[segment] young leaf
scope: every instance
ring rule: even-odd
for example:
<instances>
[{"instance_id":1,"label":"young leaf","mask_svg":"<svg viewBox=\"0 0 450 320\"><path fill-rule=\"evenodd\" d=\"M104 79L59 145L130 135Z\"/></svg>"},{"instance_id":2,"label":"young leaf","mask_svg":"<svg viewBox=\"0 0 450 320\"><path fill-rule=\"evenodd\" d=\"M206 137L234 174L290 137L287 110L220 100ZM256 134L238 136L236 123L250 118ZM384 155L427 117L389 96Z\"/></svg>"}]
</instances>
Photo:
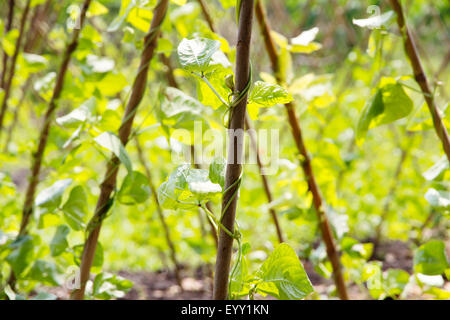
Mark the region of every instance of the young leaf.
<instances>
[{"instance_id":1,"label":"young leaf","mask_svg":"<svg viewBox=\"0 0 450 320\"><path fill-rule=\"evenodd\" d=\"M291 39L291 44L289 47L289 51L296 53L310 53L320 49L322 47L321 44L313 41L318 33L320 28L314 27L314 28L304 31L296 37Z\"/></svg>"},{"instance_id":2,"label":"young leaf","mask_svg":"<svg viewBox=\"0 0 450 320\"><path fill-rule=\"evenodd\" d=\"M222 192L222 189L220 185L212 182L209 178L209 171L205 169L190 169L186 179L187 184L190 191L197 196L199 201L211 195L217 194Z\"/></svg>"},{"instance_id":3,"label":"young leaf","mask_svg":"<svg viewBox=\"0 0 450 320\"><path fill-rule=\"evenodd\" d=\"M141 173L137 171L133 171L127 175L124 179L120 189L118 193L118 201L126 205L132 205L136 204L141 203L147 200L151 192L147 177Z\"/></svg>"},{"instance_id":4,"label":"young leaf","mask_svg":"<svg viewBox=\"0 0 450 320\"><path fill-rule=\"evenodd\" d=\"M117 136L110 132L104 132L97 137L93 139L97 144L106 149L114 153L125 166L129 173L132 172L132 164L128 154L120 140Z\"/></svg>"},{"instance_id":5,"label":"young leaf","mask_svg":"<svg viewBox=\"0 0 450 320\"><path fill-rule=\"evenodd\" d=\"M51 212L58 208L61 202L62 196L67 187L72 183L72 179L68 179L60 180L56 182L51 186L41 191L37 196L35 200L35 205L41 207L46 208L50 212Z\"/></svg>"},{"instance_id":6,"label":"young leaf","mask_svg":"<svg viewBox=\"0 0 450 320\"><path fill-rule=\"evenodd\" d=\"M189 40L185 38L180 43L177 50L180 63L183 67L185 69L189 71L199 72L201 73L207 71L212 57L214 53L218 50L221 44L220 41L204 38L197 38Z\"/></svg>"},{"instance_id":7,"label":"young leaf","mask_svg":"<svg viewBox=\"0 0 450 320\"><path fill-rule=\"evenodd\" d=\"M33 258L33 238L28 235L24 235L26 236L21 236L16 240L14 242L10 243L8 247L12 250L11 252L5 259L10 265L16 276L20 276L22 273L28 266L31 262Z\"/></svg>"},{"instance_id":8,"label":"young leaf","mask_svg":"<svg viewBox=\"0 0 450 320\"><path fill-rule=\"evenodd\" d=\"M44 284L55 286L61 285L61 281L55 264L44 260L39 259L35 261L35 262L26 277L33 280L38 281Z\"/></svg>"},{"instance_id":9,"label":"young leaf","mask_svg":"<svg viewBox=\"0 0 450 320\"><path fill-rule=\"evenodd\" d=\"M223 189L225 182L226 161L225 159L220 157L215 157L217 158L214 158L209 167L209 179L210 179L212 183L214 183L219 184Z\"/></svg>"},{"instance_id":10,"label":"young leaf","mask_svg":"<svg viewBox=\"0 0 450 320\"><path fill-rule=\"evenodd\" d=\"M418 248L415 252L414 257L414 268L415 272L427 275L439 275L443 274L446 269L450 266L446 253L445 249L445 245L443 241L435 240L431 240Z\"/></svg>"},{"instance_id":11,"label":"young leaf","mask_svg":"<svg viewBox=\"0 0 450 320\"><path fill-rule=\"evenodd\" d=\"M449 168L449 163L448 158L444 155L431 167L425 172L424 171L423 176L426 180L430 181L433 180L440 175L441 172Z\"/></svg>"},{"instance_id":12,"label":"young leaf","mask_svg":"<svg viewBox=\"0 0 450 320\"><path fill-rule=\"evenodd\" d=\"M293 100L292 96L290 95L288 91L279 85L267 83L262 81L257 81L254 85L252 90L248 99L250 103L255 103L262 107L270 107L276 104L282 104L287 103Z\"/></svg>"},{"instance_id":13,"label":"young leaf","mask_svg":"<svg viewBox=\"0 0 450 320\"><path fill-rule=\"evenodd\" d=\"M68 246L67 237L69 233L70 229L65 225L62 225L58 226L54 236L51 241L50 245L51 255L53 256L57 256L64 252Z\"/></svg>"},{"instance_id":14,"label":"young leaf","mask_svg":"<svg viewBox=\"0 0 450 320\"><path fill-rule=\"evenodd\" d=\"M64 215L65 219L72 229L79 231L85 226L84 218L87 212L87 196L82 186L75 186L71 191L68 199L62 208Z\"/></svg>"},{"instance_id":15,"label":"young leaf","mask_svg":"<svg viewBox=\"0 0 450 320\"><path fill-rule=\"evenodd\" d=\"M82 103L79 107L75 109L68 114L64 116L57 118L56 121L59 125L69 127L76 127L83 123L92 117L94 111L96 107L96 100L93 96L91 98Z\"/></svg>"},{"instance_id":16,"label":"young leaf","mask_svg":"<svg viewBox=\"0 0 450 320\"><path fill-rule=\"evenodd\" d=\"M365 108L364 108L358 123L357 134L359 138L363 138L370 128L393 122L399 119L406 117L413 109L413 102L404 90L401 84L395 82L395 80L388 78L383 78L381 81L382 84L378 90L370 103L366 104Z\"/></svg>"},{"instance_id":17,"label":"young leaf","mask_svg":"<svg viewBox=\"0 0 450 320\"><path fill-rule=\"evenodd\" d=\"M178 208L179 204L177 201L182 195L187 186L186 178L189 172L189 165L185 164L177 167L169 176L166 181L161 184L157 191L158 195L158 199L160 203L163 208L172 209Z\"/></svg>"},{"instance_id":18,"label":"young leaf","mask_svg":"<svg viewBox=\"0 0 450 320\"><path fill-rule=\"evenodd\" d=\"M387 28L388 24L392 21L395 16L395 14L393 11L389 11L385 13L380 15L375 15L365 19L352 19L354 20L352 22L356 25L360 27L366 27L370 29L374 29Z\"/></svg>"},{"instance_id":19,"label":"young leaf","mask_svg":"<svg viewBox=\"0 0 450 320\"><path fill-rule=\"evenodd\" d=\"M100 273L96 275L93 284L93 296L97 298L102 299L121 298L132 288L133 284L132 282L118 275L114 275L109 273Z\"/></svg>"},{"instance_id":20,"label":"young leaf","mask_svg":"<svg viewBox=\"0 0 450 320\"><path fill-rule=\"evenodd\" d=\"M432 207L439 208L449 208L450 206L450 194L449 192L439 191L432 188L428 189L425 195L425 198Z\"/></svg>"},{"instance_id":21,"label":"young leaf","mask_svg":"<svg viewBox=\"0 0 450 320\"><path fill-rule=\"evenodd\" d=\"M202 113L204 113L206 108L197 100L189 96L180 90L170 87L165 90L166 101L164 99L161 109L164 119L163 118L164 125L171 126L175 128L179 128L192 129L194 121L197 120L202 119Z\"/></svg>"},{"instance_id":22,"label":"young leaf","mask_svg":"<svg viewBox=\"0 0 450 320\"><path fill-rule=\"evenodd\" d=\"M291 300L295 300L304 298L314 290L309 279L299 259L294 250L289 245L282 243L275 248L275 249L261 267L258 273L258 275L262 281L257 286L257 291L270 295L278 299Z\"/></svg>"}]
</instances>

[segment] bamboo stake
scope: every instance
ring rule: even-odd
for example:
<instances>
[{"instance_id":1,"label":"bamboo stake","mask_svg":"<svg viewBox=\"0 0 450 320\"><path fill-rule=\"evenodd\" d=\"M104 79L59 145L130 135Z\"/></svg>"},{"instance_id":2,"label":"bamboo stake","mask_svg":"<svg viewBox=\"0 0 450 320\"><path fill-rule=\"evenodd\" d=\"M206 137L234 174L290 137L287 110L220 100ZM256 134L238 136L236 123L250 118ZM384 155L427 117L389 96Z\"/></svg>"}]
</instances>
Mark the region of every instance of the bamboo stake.
<instances>
[{"instance_id":1,"label":"bamboo stake","mask_svg":"<svg viewBox=\"0 0 450 320\"><path fill-rule=\"evenodd\" d=\"M140 65L131 90L131 95L126 108L119 131L119 138L124 146L127 144L132 127L133 121L139 105L143 97L146 88L149 65L157 45L158 36L168 8L168 0L159 0L153 11L154 15L151 24L150 29L144 39L144 47L142 52ZM111 200L111 195L116 186L116 181L120 160L115 156L112 157L108 163L104 179L100 187L100 194L97 203L95 213L89 224L88 233L81 260L80 273L80 288L73 291L71 295L71 299L78 300L84 299L84 295L98 241L102 222L108 211Z\"/></svg>"},{"instance_id":2,"label":"bamboo stake","mask_svg":"<svg viewBox=\"0 0 450 320\"><path fill-rule=\"evenodd\" d=\"M71 42L66 48L62 62L59 69L51 100L50 101L44 119L43 125L40 133L38 147L36 151L33 155L31 170L31 174L29 180L22 212L22 218L20 227L18 237L25 235L27 231L26 229L29 223L29 220L33 212L33 207L36 189L38 183L42 160L47 142L52 118L57 107L57 102L63 89L63 82L70 60L72 54L76 49L81 28L79 29L74 29ZM80 26L82 27L84 23L86 13L90 4L91 0L85 0L80 17ZM15 277L12 271L8 283L12 287L14 287L15 281Z\"/></svg>"},{"instance_id":3,"label":"bamboo stake","mask_svg":"<svg viewBox=\"0 0 450 320\"><path fill-rule=\"evenodd\" d=\"M422 92L432 117L435 130L438 137L442 143L444 151L449 161L450 161L450 139L442 119L440 111L436 104L432 91L421 63L417 48L411 33L405 22L405 18L401 4L398 0L390 0L390 3L397 15L397 23L403 38L405 51L410 61L410 63L414 73L414 77Z\"/></svg>"},{"instance_id":4,"label":"bamboo stake","mask_svg":"<svg viewBox=\"0 0 450 320\"><path fill-rule=\"evenodd\" d=\"M19 31L19 35L16 41L15 46L14 53L11 59L11 64L9 70L8 77L6 78L6 82L4 86L4 95L1 107L0 108L0 137L3 130L3 123L5 114L7 110L7 103L11 92L12 82L15 72L15 68L19 52L22 44L22 40L24 33L25 26L28 16L30 8L31 0L27 0L20 22Z\"/></svg>"},{"instance_id":5,"label":"bamboo stake","mask_svg":"<svg viewBox=\"0 0 450 320\"><path fill-rule=\"evenodd\" d=\"M322 238L326 246L327 254L333 268L333 275L339 297L343 300L348 300L348 295L342 273L338 250L337 250L332 231L329 224L326 214L322 205L323 201L317 184L314 176L310 157L303 140L302 132L295 112L295 108L293 103L287 103L285 106L287 113L289 122L297 148L302 157L301 164L308 186L313 198L313 202L319 222L319 226L321 230ZM260 0L256 2L256 15L271 63L278 82L281 82L279 71L279 59L277 51L271 35L269 26Z\"/></svg>"},{"instance_id":6,"label":"bamboo stake","mask_svg":"<svg viewBox=\"0 0 450 320\"><path fill-rule=\"evenodd\" d=\"M152 177L151 172L147 163L145 159L143 151L138 138L136 135L135 140L136 146L139 160L144 168L147 178L152 194L156 207L158 215L160 222L163 227L164 233L165 238L170 251L170 257L174 266L174 271L177 283L183 291L181 272L180 265L177 260L175 247L171 238L170 231L165 220L164 214L160 205L157 194L157 190L154 186Z\"/></svg>"},{"instance_id":7,"label":"bamboo stake","mask_svg":"<svg viewBox=\"0 0 450 320\"><path fill-rule=\"evenodd\" d=\"M234 233L234 226L242 166L242 158L243 134L239 134L238 130L243 131L246 111L247 99L247 93L243 93L243 99L234 107L231 110L229 126L229 132L230 141L228 149L228 156L225 181L225 190L222 201L222 217L221 222L226 229ZM250 79L250 48L253 14L254 0L246 0L237 2L240 8L236 8L239 14L238 38L236 48L236 89L242 93ZM233 238L228 235L224 229L220 228L215 273L213 296L214 300L224 300L227 296L230 266L233 242Z\"/></svg>"}]
</instances>

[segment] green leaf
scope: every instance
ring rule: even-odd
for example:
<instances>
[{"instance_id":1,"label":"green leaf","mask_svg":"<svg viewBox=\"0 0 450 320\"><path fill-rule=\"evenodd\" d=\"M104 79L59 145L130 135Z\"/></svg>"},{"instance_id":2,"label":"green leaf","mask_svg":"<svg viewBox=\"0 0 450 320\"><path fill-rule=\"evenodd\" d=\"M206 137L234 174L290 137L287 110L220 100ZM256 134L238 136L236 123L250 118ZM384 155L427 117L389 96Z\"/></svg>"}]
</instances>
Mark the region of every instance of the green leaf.
<instances>
[{"instance_id":1,"label":"green leaf","mask_svg":"<svg viewBox=\"0 0 450 320\"><path fill-rule=\"evenodd\" d=\"M164 119L163 118L164 125L178 128L193 129L195 120L199 120L203 118L201 114L205 112L205 106L195 99L189 96L182 91L168 86L165 91L165 96L166 98L163 102L161 109Z\"/></svg>"},{"instance_id":2,"label":"green leaf","mask_svg":"<svg viewBox=\"0 0 450 320\"><path fill-rule=\"evenodd\" d=\"M410 276L408 272L400 269L389 269L384 279L384 284L385 290L387 295L393 297L400 295L403 291L406 285L408 284Z\"/></svg>"},{"instance_id":3,"label":"green leaf","mask_svg":"<svg viewBox=\"0 0 450 320\"><path fill-rule=\"evenodd\" d=\"M433 180L437 177L445 170L449 168L449 162L448 157L444 155L431 167L425 172L424 171L423 176L426 180L430 181Z\"/></svg>"},{"instance_id":4,"label":"green leaf","mask_svg":"<svg viewBox=\"0 0 450 320\"><path fill-rule=\"evenodd\" d=\"M180 63L185 70L191 71L198 72L202 73L207 71L212 57L214 53L218 50L221 44L220 41L204 38L187 39L185 38L180 43L177 50Z\"/></svg>"},{"instance_id":5,"label":"green leaf","mask_svg":"<svg viewBox=\"0 0 450 320\"><path fill-rule=\"evenodd\" d=\"M381 81L382 84L371 101L364 108L358 123L357 134L359 138L363 138L370 128L390 123L407 116L413 109L413 102L404 90L401 84L395 82L395 80L390 78L383 78Z\"/></svg>"},{"instance_id":6,"label":"green leaf","mask_svg":"<svg viewBox=\"0 0 450 320\"><path fill-rule=\"evenodd\" d=\"M14 54L16 41L19 35L19 31L16 29L11 29L1 40L3 49L8 56L12 56Z\"/></svg>"},{"instance_id":7,"label":"green leaf","mask_svg":"<svg viewBox=\"0 0 450 320\"><path fill-rule=\"evenodd\" d=\"M110 71L114 69L115 64L114 60L111 59L106 57L99 57L95 55L88 55L86 59L87 64L93 72L98 73L105 73Z\"/></svg>"},{"instance_id":8,"label":"green leaf","mask_svg":"<svg viewBox=\"0 0 450 320\"><path fill-rule=\"evenodd\" d=\"M33 238L28 235L24 235L26 236L21 236L16 240L7 246L13 251L7 256L5 260L9 263L13 270L16 276L20 276L22 273L32 261L33 257Z\"/></svg>"},{"instance_id":9,"label":"green leaf","mask_svg":"<svg viewBox=\"0 0 450 320\"><path fill-rule=\"evenodd\" d=\"M38 72L48 67L48 60L42 56L36 54L24 53L22 55L23 62L22 63L27 72L32 73Z\"/></svg>"},{"instance_id":10,"label":"green leaf","mask_svg":"<svg viewBox=\"0 0 450 320\"><path fill-rule=\"evenodd\" d=\"M132 205L146 201L150 195L151 191L147 177L141 173L137 171L133 171L126 176L123 181L120 189L118 193L118 200L123 204L128 205Z\"/></svg>"},{"instance_id":11,"label":"green leaf","mask_svg":"<svg viewBox=\"0 0 450 320\"><path fill-rule=\"evenodd\" d=\"M445 249L445 245L443 241L435 240L431 240L418 248L415 252L414 257L414 268L415 272L427 275L440 275L444 273L446 269L450 266L446 253Z\"/></svg>"},{"instance_id":12,"label":"green leaf","mask_svg":"<svg viewBox=\"0 0 450 320\"><path fill-rule=\"evenodd\" d=\"M425 195L425 198L432 207L439 208L449 208L450 206L450 194L449 192L441 191L436 190L432 188L431 188L429 189L428 189Z\"/></svg>"},{"instance_id":13,"label":"green leaf","mask_svg":"<svg viewBox=\"0 0 450 320\"><path fill-rule=\"evenodd\" d=\"M209 179L210 179L212 183L218 184L223 188L225 183L226 161L224 158L220 157L215 157L211 163L209 167Z\"/></svg>"},{"instance_id":14,"label":"green leaf","mask_svg":"<svg viewBox=\"0 0 450 320\"><path fill-rule=\"evenodd\" d=\"M51 255L53 256L57 256L63 253L69 245L67 241L67 235L69 234L70 230L68 226L64 225L59 225L51 241L50 245Z\"/></svg>"},{"instance_id":15,"label":"green leaf","mask_svg":"<svg viewBox=\"0 0 450 320\"><path fill-rule=\"evenodd\" d=\"M131 281L124 278L118 275L114 275L109 273L100 273L96 275L93 284L93 297L101 299L121 298L132 288L133 284Z\"/></svg>"},{"instance_id":16,"label":"green leaf","mask_svg":"<svg viewBox=\"0 0 450 320\"><path fill-rule=\"evenodd\" d=\"M87 120L91 119L96 108L96 98L92 97L85 101L77 108L72 111L68 114L57 118L56 121L59 125L67 127L78 127L82 123L86 122Z\"/></svg>"},{"instance_id":17,"label":"green leaf","mask_svg":"<svg viewBox=\"0 0 450 320\"><path fill-rule=\"evenodd\" d=\"M30 299L31 300L57 300L58 297L56 295L46 292L39 292L37 295Z\"/></svg>"},{"instance_id":18,"label":"green leaf","mask_svg":"<svg viewBox=\"0 0 450 320\"><path fill-rule=\"evenodd\" d=\"M51 186L41 191L37 196L35 200L35 205L44 208L46 208L48 212L51 212L58 208L61 202L62 197L63 193L72 182L73 180L69 178L69 179L60 180L56 182Z\"/></svg>"},{"instance_id":19,"label":"green leaf","mask_svg":"<svg viewBox=\"0 0 450 320\"><path fill-rule=\"evenodd\" d=\"M254 86L250 94L248 99L250 103L255 103L263 107L270 107L278 103L282 104L287 103L293 100L292 96L290 95L288 91L279 85L267 83L262 81L257 81Z\"/></svg>"},{"instance_id":20,"label":"green leaf","mask_svg":"<svg viewBox=\"0 0 450 320\"><path fill-rule=\"evenodd\" d=\"M320 28L314 27L314 28L304 31L296 37L291 39L291 44L289 47L289 51L296 53L310 53L318 50L322 47L321 44L313 41L318 33Z\"/></svg>"},{"instance_id":21,"label":"green leaf","mask_svg":"<svg viewBox=\"0 0 450 320\"><path fill-rule=\"evenodd\" d=\"M185 164L177 167L169 176L166 181L161 184L157 191L158 197L159 202L163 208L174 209L180 204L176 201L181 199L187 186L186 178L189 171L189 165Z\"/></svg>"},{"instance_id":22,"label":"green leaf","mask_svg":"<svg viewBox=\"0 0 450 320\"><path fill-rule=\"evenodd\" d=\"M278 299L291 300L301 299L305 297L313 291L313 288L309 279L299 259L294 250L288 245L284 243L280 243L275 249L261 267L258 275L262 281L257 286L257 291L270 295Z\"/></svg>"},{"instance_id":23,"label":"green leaf","mask_svg":"<svg viewBox=\"0 0 450 320\"><path fill-rule=\"evenodd\" d=\"M207 197L222 192L222 189L220 185L212 182L209 178L209 170L203 169L190 169L188 174L186 178L186 181L188 185L189 191L196 195L198 201L202 200Z\"/></svg>"},{"instance_id":24,"label":"green leaf","mask_svg":"<svg viewBox=\"0 0 450 320\"><path fill-rule=\"evenodd\" d=\"M125 149L119 138L114 134L110 132L104 132L97 137L93 139L97 144L106 149L112 152L125 166L129 173L132 172L132 164L128 154Z\"/></svg>"},{"instance_id":25,"label":"green leaf","mask_svg":"<svg viewBox=\"0 0 450 320\"><path fill-rule=\"evenodd\" d=\"M64 215L65 219L72 229L79 231L83 229L85 225L84 218L87 213L87 196L82 186L75 186L71 191L68 199L62 208Z\"/></svg>"},{"instance_id":26,"label":"green leaf","mask_svg":"<svg viewBox=\"0 0 450 320\"><path fill-rule=\"evenodd\" d=\"M374 15L368 18L364 19L353 19L352 22L356 25L360 27L366 27L370 29L372 29L387 28L388 24L395 18L395 14L393 11L389 11L385 13L380 15Z\"/></svg>"},{"instance_id":27,"label":"green leaf","mask_svg":"<svg viewBox=\"0 0 450 320\"><path fill-rule=\"evenodd\" d=\"M59 279L59 275L55 264L44 260L40 259L36 260L27 276L28 279L31 279L48 285L57 286L61 284L61 280Z\"/></svg>"}]
</instances>

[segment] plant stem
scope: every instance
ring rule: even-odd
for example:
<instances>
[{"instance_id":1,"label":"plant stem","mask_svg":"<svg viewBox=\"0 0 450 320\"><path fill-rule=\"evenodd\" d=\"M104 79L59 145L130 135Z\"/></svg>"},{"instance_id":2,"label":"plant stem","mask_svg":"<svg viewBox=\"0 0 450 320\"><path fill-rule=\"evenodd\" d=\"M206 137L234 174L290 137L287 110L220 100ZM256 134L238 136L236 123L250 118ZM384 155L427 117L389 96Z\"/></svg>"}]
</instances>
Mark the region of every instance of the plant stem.
<instances>
[{"instance_id":1,"label":"plant stem","mask_svg":"<svg viewBox=\"0 0 450 320\"><path fill-rule=\"evenodd\" d=\"M339 253L334 242L333 234L323 207L323 200L314 176L310 157L304 142L301 129L295 111L294 103L287 103L285 106L287 113L289 122L297 148L302 157L301 164L308 186L313 198L313 202L319 222L319 226L321 230L322 238L326 246L327 255L333 267L333 276L339 297L343 300L347 300L348 296L343 277L339 257ZM256 15L271 63L278 82L281 83L281 77L279 73L279 57L274 42L270 33L270 29L260 0L256 4Z\"/></svg>"},{"instance_id":2,"label":"plant stem","mask_svg":"<svg viewBox=\"0 0 450 320\"><path fill-rule=\"evenodd\" d=\"M243 130L246 111L247 99L247 93L245 93L244 99L231 110L229 125L229 138L230 136L225 182L225 190L222 201L222 212L221 221L225 228L233 233L236 212L237 200L237 194L239 189L240 183L236 183L241 176L242 164L243 134L233 135L238 130ZM240 93L246 87L250 78L249 68L250 66L250 44L252 27L254 0L241 1L236 52L236 70L235 74L236 84L236 88ZM224 300L227 296L231 257L232 253L233 239L221 228L219 234L219 243L217 254L215 273L213 296L214 300Z\"/></svg>"},{"instance_id":3,"label":"plant stem","mask_svg":"<svg viewBox=\"0 0 450 320\"><path fill-rule=\"evenodd\" d=\"M11 92L12 82L15 72L15 68L17 60L20 50L24 33L25 26L30 8L31 0L27 0L24 10L21 17L19 29L19 34L17 39L15 45L14 53L11 59L11 63L4 87L4 94L2 104L0 108L0 137L3 130L3 125L4 117L6 113L7 109L7 103ZM3 69L6 70L6 68Z\"/></svg>"},{"instance_id":4,"label":"plant stem","mask_svg":"<svg viewBox=\"0 0 450 320\"><path fill-rule=\"evenodd\" d=\"M205 19L207 22L209 27L213 33L217 33L216 32L213 21L211 17L207 7L203 0L198 0L199 3L203 14Z\"/></svg>"},{"instance_id":5,"label":"plant stem","mask_svg":"<svg viewBox=\"0 0 450 320\"><path fill-rule=\"evenodd\" d=\"M428 81L420 60L416 45L409 29L406 24L402 6L398 0L390 0L390 3L397 15L397 23L403 38L405 51L410 61L410 63L414 73L414 78L421 89L432 117L435 130L437 135L442 143L444 151L449 161L450 161L450 138L442 120L440 112L437 106Z\"/></svg>"},{"instance_id":6,"label":"plant stem","mask_svg":"<svg viewBox=\"0 0 450 320\"><path fill-rule=\"evenodd\" d=\"M164 214L160 205L157 194L157 190L154 186L151 173L144 156L142 148L139 141L138 137L136 135L135 140L136 146L139 160L144 168L147 178L157 210L159 220L163 228L165 238L170 251L170 257L174 266L174 269L176 280L181 289L183 290L181 272L180 265L177 260L175 247L171 238L170 232L165 219Z\"/></svg>"},{"instance_id":7,"label":"plant stem","mask_svg":"<svg viewBox=\"0 0 450 320\"><path fill-rule=\"evenodd\" d=\"M149 31L144 39L144 47L141 56L140 65L133 84L130 97L123 117L118 136L124 146L127 144L132 127L133 121L139 105L143 97L146 88L149 65L154 53L156 47L161 25L165 18L168 6L168 0L159 0L153 12L154 13ZM116 186L117 175L120 161L117 156L113 156L108 163L104 179L100 187L100 194L97 203L95 213L91 221L98 221L93 229L88 231L87 239L84 245L80 268L80 288L73 291L71 295L71 299L78 300L84 299L84 295L92 264L103 220L107 214L108 204L111 200L111 195Z\"/></svg>"},{"instance_id":8,"label":"plant stem","mask_svg":"<svg viewBox=\"0 0 450 320\"><path fill-rule=\"evenodd\" d=\"M63 89L64 79L70 60L72 54L76 49L81 28L79 29L74 29L71 42L66 48L63 59L58 72L53 93L46 112L38 141L39 141L37 149L33 155L31 170L31 176L30 176L22 212L22 218L18 236L19 237L26 234L29 220L33 212L33 207L36 189L39 180L39 176L43 157L47 142L51 123L54 113L57 107L57 102ZM86 13L90 4L91 0L85 0L80 17L80 26L82 27L84 23ZM13 288L15 281L15 277L12 271L8 283Z\"/></svg>"}]
</instances>

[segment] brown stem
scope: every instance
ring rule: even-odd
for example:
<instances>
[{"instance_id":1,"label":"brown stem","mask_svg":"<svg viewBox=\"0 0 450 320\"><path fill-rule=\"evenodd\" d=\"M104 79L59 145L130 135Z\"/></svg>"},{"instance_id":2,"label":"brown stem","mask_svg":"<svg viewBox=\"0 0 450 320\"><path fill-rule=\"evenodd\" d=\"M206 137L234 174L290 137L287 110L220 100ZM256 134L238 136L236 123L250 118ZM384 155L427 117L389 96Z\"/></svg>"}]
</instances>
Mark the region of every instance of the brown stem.
<instances>
[{"instance_id":1,"label":"brown stem","mask_svg":"<svg viewBox=\"0 0 450 320\"><path fill-rule=\"evenodd\" d=\"M229 138L228 156L225 180L225 190L229 190L223 194L222 205L222 217L221 222L226 229L234 233L234 227L239 187L240 183L235 182L240 179L242 167L243 132L247 101L247 92L243 98L231 111L229 129ZM235 74L236 82L236 89L241 92L246 86L250 78L249 68L250 64L250 49L254 1L252 0L241 1L236 51L236 70ZM227 298L228 285L233 239L221 228L219 234L219 243L217 253L214 284L213 297L216 300L223 300Z\"/></svg>"},{"instance_id":2,"label":"brown stem","mask_svg":"<svg viewBox=\"0 0 450 320\"><path fill-rule=\"evenodd\" d=\"M39 175L44 152L47 143L52 117L57 107L57 102L63 89L63 82L70 60L72 54L75 50L77 46L80 29L74 29L71 42L66 48L62 62L59 69L53 93L46 112L40 134L39 139L38 147L36 151L33 155L32 167L22 212L22 218L18 236L19 237L26 234L29 220L33 212L33 205L36 188L39 181ZM80 26L83 26L86 13L91 0L85 0L80 17ZM14 275L12 271L9 284L13 287L15 280Z\"/></svg>"},{"instance_id":3,"label":"brown stem","mask_svg":"<svg viewBox=\"0 0 450 320\"><path fill-rule=\"evenodd\" d=\"M208 25L212 32L216 32L214 25L214 24L211 17L207 7L203 0L198 0L199 3L201 7L202 12L206 21L207 21Z\"/></svg>"},{"instance_id":4,"label":"brown stem","mask_svg":"<svg viewBox=\"0 0 450 320\"><path fill-rule=\"evenodd\" d=\"M9 0L8 3L8 12L4 30L4 34L8 33L11 30L13 21L14 9L15 4L15 0ZM0 83L0 88L4 88L5 83L5 79L7 71L8 58L9 58L5 51L4 53L3 51L3 56L2 63L3 69L1 74Z\"/></svg>"},{"instance_id":5,"label":"brown stem","mask_svg":"<svg viewBox=\"0 0 450 320\"><path fill-rule=\"evenodd\" d=\"M273 200L272 193L266 176L263 172L264 168L258 148L256 138L253 130L251 124L250 119L248 113L245 116L245 125L249 134L251 143L254 151L256 155L257 163L260 174L262 180L263 188L265 192L268 201L270 204ZM269 211L276 229L278 240L280 243L284 242L283 235L276 211L272 208L270 208Z\"/></svg>"},{"instance_id":6,"label":"brown stem","mask_svg":"<svg viewBox=\"0 0 450 320\"><path fill-rule=\"evenodd\" d=\"M9 98L11 92L12 82L15 72L15 68L18 56L21 46L24 33L25 26L30 8L31 0L27 0L20 22L19 31L19 35L16 41L14 53L11 59L11 64L9 70L8 77L6 78L6 82L4 86L4 95L1 107L0 108L0 137L3 130L3 123L5 114L7 110L7 102Z\"/></svg>"},{"instance_id":7,"label":"brown stem","mask_svg":"<svg viewBox=\"0 0 450 320\"><path fill-rule=\"evenodd\" d=\"M143 97L146 88L149 65L154 53L156 47L161 25L165 17L168 6L168 0L159 0L154 10L154 14L149 31L144 39L144 46L141 57L140 65L131 90L131 95L126 108L118 134L119 138L124 146L127 144L132 127L133 121L139 105ZM111 200L111 195L116 185L116 181L120 160L115 156L112 157L108 163L104 179L100 186L100 194L97 203L95 213L91 221L93 224L93 229L88 231L88 236L84 248L81 260L80 273L80 288L73 291L71 295L71 299L78 300L84 299L85 288L88 281L102 223L102 221L105 217L109 208L108 204Z\"/></svg>"},{"instance_id":8,"label":"brown stem","mask_svg":"<svg viewBox=\"0 0 450 320\"><path fill-rule=\"evenodd\" d=\"M322 238L325 244L328 257L332 265L334 280L339 297L343 300L347 300L348 296L342 273L338 250L337 250L332 231L329 224L326 214L322 205L323 201L314 175L309 154L305 146L300 126L295 111L294 103L287 103L285 105L291 130L298 150L302 157L301 164L308 186L313 198L313 202L319 222L319 226L321 230ZM256 15L271 63L273 71L276 75L278 82L281 83L281 78L278 71L279 59L275 45L270 33L270 29L260 0L256 2Z\"/></svg>"},{"instance_id":9,"label":"brown stem","mask_svg":"<svg viewBox=\"0 0 450 320\"><path fill-rule=\"evenodd\" d=\"M164 214L160 205L157 194L157 190L154 186L151 173L144 156L143 151L140 144L137 135L135 139L136 146L139 160L144 168L148 181L157 210L159 220L163 228L165 238L170 251L170 257L174 266L174 269L176 280L181 289L183 290L181 272L180 265L177 260L175 247L171 238L170 232L165 219Z\"/></svg>"},{"instance_id":10,"label":"brown stem","mask_svg":"<svg viewBox=\"0 0 450 320\"><path fill-rule=\"evenodd\" d=\"M162 53L158 55L162 63L166 66L167 70L166 75L169 86L176 88L179 88L178 82L176 80L174 76L173 67L171 63L170 58L167 57Z\"/></svg>"},{"instance_id":11,"label":"brown stem","mask_svg":"<svg viewBox=\"0 0 450 320\"><path fill-rule=\"evenodd\" d=\"M435 130L442 143L444 151L449 161L450 161L450 138L442 120L440 112L435 102L433 94L421 63L415 42L409 29L406 25L402 6L398 0L390 0L390 3L397 15L397 23L403 38L405 51L410 61L410 63L414 73L414 78L421 89L432 117Z\"/></svg>"}]
</instances>

